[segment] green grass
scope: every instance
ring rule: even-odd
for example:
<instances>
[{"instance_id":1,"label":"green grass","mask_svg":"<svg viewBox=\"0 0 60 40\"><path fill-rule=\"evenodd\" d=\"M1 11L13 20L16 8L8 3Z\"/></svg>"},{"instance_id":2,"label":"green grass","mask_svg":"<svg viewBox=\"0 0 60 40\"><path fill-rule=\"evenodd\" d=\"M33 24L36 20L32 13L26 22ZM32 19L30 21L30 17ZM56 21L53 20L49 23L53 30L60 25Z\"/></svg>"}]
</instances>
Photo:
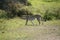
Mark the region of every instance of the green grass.
<instances>
[{"instance_id":1,"label":"green grass","mask_svg":"<svg viewBox=\"0 0 60 40\"><path fill-rule=\"evenodd\" d=\"M32 8L29 7L31 12L35 13L33 14L38 13L36 14L40 13L41 15L41 12L43 16L44 14L47 9L51 11L52 11L52 9L56 8L60 8L60 2L44 2L41 0L29 0L29 2L33 5L31 6Z\"/></svg>"},{"instance_id":2,"label":"green grass","mask_svg":"<svg viewBox=\"0 0 60 40\"><path fill-rule=\"evenodd\" d=\"M58 34L60 36L60 20L52 20L52 21L47 21L42 23L44 23L43 25L42 24L39 26L37 20L32 21L34 22L34 24L37 24L37 25L34 25L34 26L27 26L25 25L26 20L21 19L17 17L15 18L7 20L7 19L3 19L4 18L0 19L0 40L33 40L34 37L36 37L39 34L43 35L41 37L45 35L46 36L47 34L49 34L49 33L54 33L55 34L55 33ZM29 0L29 2L31 2L33 8L31 8L31 12L34 12L34 13L40 13L40 11L44 13L46 9L53 8L54 7L54 8L59 8L60 7L60 3L58 2L57 4L56 2L42 2L42 0L40 0L38 1L38 0ZM32 23L29 20L28 25L32 25ZM58 27L58 29L56 28L57 30L54 29L51 29L55 27ZM0 15L2 15L2 12L0 13ZM48 26L48 28L46 26ZM45 30L44 28L46 28ZM3 34L2 32L4 32ZM32 9L34 9L32 10ZM41 29L41 28L43 28ZM41 27L41 28L40 27ZM50 28L51 27L51 28ZM50 28L50 29L49 28ZM46 35L45 34L46 34Z\"/></svg>"},{"instance_id":3,"label":"green grass","mask_svg":"<svg viewBox=\"0 0 60 40\"><path fill-rule=\"evenodd\" d=\"M45 34L47 31L47 30L43 29L45 30L41 29L41 31L37 30L39 29L35 30L36 27L40 28L39 27L39 26L25 26L25 20L21 19L17 17L16 18L10 19L9 20L5 19L0 19L0 40L27 40L25 39L29 40L29 39L32 40L34 36L36 33L36 32L40 32L42 34L42 32L45 36ZM60 29L60 20L53 20L51 21L44 22L43 21L44 25L40 25L41 28L42 27L48 25L54 27L55 25L59 26ZM34 24L38 24L37 20L34 20ZM30 21L28 25L32 25ZM49 31L54 31L52 30L48 30L49 33ZM59 32L60 33L59 31L57 31L60 36ZM34 30L36 31L33 31ZM30 33L30 31L31 31L31 32ZM3 32L5 33L2 33ZM34 33L35 33L35 34L34 35ZM30 38L31 38L32 39L30 39Z\"/></svg>"},{"instance_id":4,"label":"green grass","mask_svg":"<svg viewBox=\"0 0 60 40\"><path fill-rule=\"evenodd\" d=\"M0 19L0 30L2 27L2 29L6 27L9 28L13 29L14 28L15 29L17 27L21 27L25 26L26 20L21 19L17 17L9 20L5 19ZM60 26L60 20L51 20L53 21L49 21L43 22L46 26L47 24L50 25L56 25ZM38 21L36 20L35 20L32 22L36 25L38 25ZM32 25L31 20L30 22L29 20L28 25Z\"/></svg>"},{"instance_id":5,"label":"green grass","mask_svg":"<svg viewBox=\"0 0 60 40\"><path fill-rule=\"evenodd\" d=\"M60 20L50 20L52 21L48 21L44 24L48 25L55 26L60 26Z\"/></svg>"}]
</instances>

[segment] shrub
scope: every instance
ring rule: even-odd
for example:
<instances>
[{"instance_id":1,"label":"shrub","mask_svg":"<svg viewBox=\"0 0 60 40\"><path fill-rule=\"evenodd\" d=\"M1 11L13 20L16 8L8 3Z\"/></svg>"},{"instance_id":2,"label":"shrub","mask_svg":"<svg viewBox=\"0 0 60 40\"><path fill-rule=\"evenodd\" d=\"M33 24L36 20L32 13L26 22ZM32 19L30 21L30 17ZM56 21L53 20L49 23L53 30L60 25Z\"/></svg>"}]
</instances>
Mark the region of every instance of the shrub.
<instances>
[{"instance_id":1,"label":"shrub","mask_svg":"<svg viewBox=\"0 0 60 40\"><path fill-rule=\"evenodd\" d=\"M56 18L55 14L51 13L47 13L44 15L44 19L47 20L51 20L56 19Z\"/></svg>"},{"instance_id":2,"label":"shrub","mask_svg":"<svg viewBox=\"0 0 60 40\"><path fill-rule=\"evenodd\" d=\"M5 10L0 10L0 18L6 18L7 16L7 12L3 11Z\"/></svg>"}]
</instances>

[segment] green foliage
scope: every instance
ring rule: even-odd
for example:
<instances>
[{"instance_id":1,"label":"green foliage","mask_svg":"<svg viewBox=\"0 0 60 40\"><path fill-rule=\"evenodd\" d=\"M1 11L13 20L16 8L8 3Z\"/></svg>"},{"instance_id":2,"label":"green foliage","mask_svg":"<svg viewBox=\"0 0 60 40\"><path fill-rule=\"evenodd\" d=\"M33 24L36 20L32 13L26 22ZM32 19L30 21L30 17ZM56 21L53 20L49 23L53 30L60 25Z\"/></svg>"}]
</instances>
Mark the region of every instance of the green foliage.
<instances>
[{"instance_id":1,"label":"green foliage","mask_svg":"<svg viewBox=\"0 0 60 40\"><path fill-rule=\"evenodd\" d=\"M52 13L47 13L44 15L44 19L47 20L51 20L56 19L55 15Z\"/></svg>"},{"instance_id":2,"label":"green foliage","mask_svg":"<svg viewBox=\"0 0 60 40\"><path fill-rule=\"evenodd\" d=\"M60 19L60 13L59 8L55 9L57 8L52 9L54 8L47 10L46 11L44 15L44 19L47 20L59 19Z\"/></svg>"},{"instance_id":3,"label":"green foliage","mask_svg":"<svg viewBox=\"0 0 60 40\"><path fill-rule=\"evenodd\" d=\"M26 0L0 0L1 3L0 8L0 9L4 9L8 14L7 13L8 17L13 17L17 15L19 11L20 12L20 11L24 12L20 9L25 6L32 5ZM20 14L21 14L22 13L20 13Z\"/></svg>"},{"instance_id":4,"label":"green foliage","mask_svg":"<svg viewBox=\"0 0 60 40\"><path fill-rule=\"evenodd\" d=\"M7 12L3 11L5 10L0 10L0 18L7 18Z\"/></svg>"},{"instance_id":5,"label":"green foliage","mask_svg":"<svg viewBox=\"0 0 60 40\"><path fill-rule=\"evenodd\" d=\"M34 10L30 11L34 13L35 15L35 13L38 14L38 13L42 15L44 18L44 19L48 20L59 19L60 19L60 14L59 10L60 6L59 0L28 0L30 1L32 5L32 9ZM49 10L47 13L46 10Z\"/></svg>"},{"instance_id":6,"label":"green foliage","mask_svg":"<svg viewBox=\"0 0 60 40\"><path fill-rule=\"evenodd\" d=\"M27 1L27 0L19 0L18 2L17 0L14 1L15 0L7 1L7 0L5 0L5 2L3 3L3 1L2 2L3 4L4 4L4 7L8 13L8 14L7 13L0 13L0 18L7 17L6 15L7 14L9 17L13 17L17 15L17 16L21 16L22 14L26 14L28 12L28 13L31 13L35 15L35 14L41 14L44 18L48 20L52 20L52 19L60 19L60 12L58 13L59 10L56 10L60 8L60 3L56 2L60 0L29 0ZM45 13L46 10L49 9L49 11L51 11L51 12ZM43 2L43 1L53 1L53 2ZM28 4L27 4L29 2L31 5L30 6L27 6ZM54 9L55 7L56 9ZM26 11L28 11L26 12ZM6 1L7 1L7 2ZM25 4L26 4L26 5ZM54 11L53 11L54 10ZM58 14L57 14L58 13ZM47 17L47 18L46 18Z\"/></svg>"},{"instance_id":7,"label":"green foliage","mask_svg":"<svg viewBox=\"0 0 60 40\"><path fill-rule=\"evenodd\" d=\"M42 0L45 2L59 2L60 0Z\"/></svg>"}]
</instances>

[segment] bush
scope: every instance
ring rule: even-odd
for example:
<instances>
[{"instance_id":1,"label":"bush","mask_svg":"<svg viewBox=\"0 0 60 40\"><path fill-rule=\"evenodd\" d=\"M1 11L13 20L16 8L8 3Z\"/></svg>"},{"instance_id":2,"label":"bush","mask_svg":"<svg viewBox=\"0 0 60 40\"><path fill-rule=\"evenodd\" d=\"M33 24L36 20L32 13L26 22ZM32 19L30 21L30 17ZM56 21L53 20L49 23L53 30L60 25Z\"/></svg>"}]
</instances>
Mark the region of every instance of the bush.
<instances>
[{"instance_id":1,"label":"bush","mask_svg":"<svg viewBox=\"0 0 60 40\"><path fill-rule=\"evenodd\" d=\"M5 10L0 10L0 18L7 18L7 12L3 11Z\"/></svg>"},{"instance_id":2,"label":"bush","mask_svg":"<svg viewBox=\"0 0 60 40\"><path fill-rule=\"evenodd\" d=\"M47 13L44 15L44 19L47 20L51 20L56 19L56 18L55 14L51 13Z\"/></svg>"}]
</instances>

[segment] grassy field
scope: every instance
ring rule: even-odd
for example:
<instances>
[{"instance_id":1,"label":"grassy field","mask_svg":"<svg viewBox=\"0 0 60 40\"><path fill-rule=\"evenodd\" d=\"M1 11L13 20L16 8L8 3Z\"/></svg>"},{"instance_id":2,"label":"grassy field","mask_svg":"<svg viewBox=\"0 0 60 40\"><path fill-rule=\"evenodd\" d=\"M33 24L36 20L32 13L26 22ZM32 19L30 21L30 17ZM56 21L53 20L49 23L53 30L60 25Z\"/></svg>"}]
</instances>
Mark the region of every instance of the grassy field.
<instances>
[{"instance_id":1,"label":"grassy field","mask_svg":"<svg viewBox=\"0 0 60 40\"><path fill-rule=\"evenodd\" d=\"M60 20L55 20L43 22L43 26L42 24L40 25L39 26L37 20L35 20L33 21L35 25L33 26L31 22L29 21L28 25L25 25L25 20L21 19L17 17L9 20L5 19L0 19L0 40L60 40Z\"/></svg>"},{"instance_id":2,"label":"grassy field","mask_svg":"<svg viewBox=\"0 0 60 40\"><path fill-rule=\"evenodd\" d=\"M34 20L33 22L35 25L32 25L32 23L29 20L28 25L25 25L26 20L24 20L18 17L16 17L12 19L7 20L7 19L4 19L6 15L5 14L7 13L4 11L3 10L0 10L0 17L2 18L0 19L0 40L60 40L60 20L51 20L51 21L46 21L46 22L43 22L43 25L42 22L41 23L39 26L37 20ZM52 11L52 9L56 8L57 9L57 8L60 8L60 3L59 2L43 2L42 0L29 0L30 3L33 5L28 7L29 11L31 11L32 13L37 14L39 13L40 14L44 15L45 11L48 9L49 10ZM4 15L5 15L5 16Z\"/></svg>"}]
</instances>

